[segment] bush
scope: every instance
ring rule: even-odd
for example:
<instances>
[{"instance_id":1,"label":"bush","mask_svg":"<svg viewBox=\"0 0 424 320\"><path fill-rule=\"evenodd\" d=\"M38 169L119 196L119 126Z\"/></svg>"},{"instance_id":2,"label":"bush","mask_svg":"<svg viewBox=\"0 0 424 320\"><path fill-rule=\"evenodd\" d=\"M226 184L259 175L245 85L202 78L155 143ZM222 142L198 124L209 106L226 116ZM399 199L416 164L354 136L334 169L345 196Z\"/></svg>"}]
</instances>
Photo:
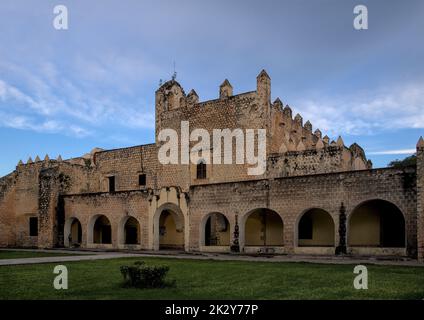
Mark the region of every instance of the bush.
<instances>
[{"instance_id":1,"label":"bush","mask_svg":"<svg viewBox=\"0 0 424 320\"><path fill-rule=\"evenodd\" d=\"M175 279L169 282L165 281L166 276L169 270L169 266L148 266L142 261L136 261L133 266L121 266L120 269L122 275L124 279L123 287L148 288L162 288L175 285Z\"/></svg>"}]
</instances>

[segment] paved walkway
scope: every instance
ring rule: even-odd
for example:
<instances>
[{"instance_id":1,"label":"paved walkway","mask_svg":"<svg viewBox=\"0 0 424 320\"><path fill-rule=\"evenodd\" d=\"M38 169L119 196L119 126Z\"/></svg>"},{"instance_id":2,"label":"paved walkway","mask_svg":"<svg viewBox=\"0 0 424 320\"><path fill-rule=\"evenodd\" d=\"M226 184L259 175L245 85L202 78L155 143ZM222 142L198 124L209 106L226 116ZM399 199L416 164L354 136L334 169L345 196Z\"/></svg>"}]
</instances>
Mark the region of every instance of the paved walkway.
<instances>
[{"instance_id":1,"label":"paved walkway","mask_svg":"<svg viewBox=\"0 0 424 320\"><path fill-rule=\"evenodd\" d=\"M137 258L154 257L179 259L232 261L247 261L270 262L298 262L328 264L344 264L351 265L366 264L400 266L409 266L424 267L424 264L412 259L394 260L390 260L381 258L357 257L353 258L349 257L323 256L300 255L262 256L241 255L229 254L197 253L178 253L170 251L164 252L145 251L139 252L127 252L119 251L115 252L103 251L71 250L40 250L18 249L0 249L1 250L26 251L56 253L60 253L79 254L75 256L58 256L30 258L8 259L0 259L0 266L13 265L39 264L44 263L56 263L110 259L139 257Z\"/></svg>"},{"instance_id":2,"label":"paved walkway","mask_svg":"<svg viewBox=\"0 0 424 320\"><path fill-rule=\"evenodd\" d=\"M137 254L121 253L98 253L92 254L83 253L82 255L76 256L62 256L40 257L27 258L7 259L0 259L0 266L13 265L39 264L46 263L59 263L79 261L99 260L108 259L118 258L137 257Z\"/></svg>"}]
</instances>

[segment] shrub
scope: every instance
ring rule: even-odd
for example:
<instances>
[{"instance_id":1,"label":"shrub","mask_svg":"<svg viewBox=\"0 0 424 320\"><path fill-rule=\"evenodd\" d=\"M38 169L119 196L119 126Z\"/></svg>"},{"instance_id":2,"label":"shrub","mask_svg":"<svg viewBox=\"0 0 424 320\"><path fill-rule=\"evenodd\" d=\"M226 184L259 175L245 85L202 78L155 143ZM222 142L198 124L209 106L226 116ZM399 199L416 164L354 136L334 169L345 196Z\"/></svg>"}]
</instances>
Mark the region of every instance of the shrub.
<instances>
[{"instance_id":1,"label":"shrub","mask_svg":"<svg viewBox=\"0 0 424 320\"><path fill-rule=\"evenodd\" d=\"M136 261L133 266L121 266L120 269L122 275L124 279L123 285L124 287L147 288L162 288L175 285L175 280L167 282L165 279L167 274L169 270L169 266L148 266L142 261Z\"/></svg>"}]
</instances>

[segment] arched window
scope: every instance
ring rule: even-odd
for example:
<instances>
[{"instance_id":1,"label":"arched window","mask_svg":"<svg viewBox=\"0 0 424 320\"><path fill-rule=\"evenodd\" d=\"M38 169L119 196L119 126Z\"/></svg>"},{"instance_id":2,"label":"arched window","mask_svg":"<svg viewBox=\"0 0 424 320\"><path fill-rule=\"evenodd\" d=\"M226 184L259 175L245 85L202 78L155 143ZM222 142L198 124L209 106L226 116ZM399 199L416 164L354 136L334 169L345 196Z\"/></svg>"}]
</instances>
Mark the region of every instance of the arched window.
<instances>
[{"instance_id":1,"label":"arched window","mask_svg":"<svg viewBox=\"0 0 424 320\"><path fill-rule=\"evenodd\" d=\"M206 179L207 176L206 171L206 164L204 160L201 160L197 165L197 170L196 175L197 179Z\"/></svg>"}]
</instances>

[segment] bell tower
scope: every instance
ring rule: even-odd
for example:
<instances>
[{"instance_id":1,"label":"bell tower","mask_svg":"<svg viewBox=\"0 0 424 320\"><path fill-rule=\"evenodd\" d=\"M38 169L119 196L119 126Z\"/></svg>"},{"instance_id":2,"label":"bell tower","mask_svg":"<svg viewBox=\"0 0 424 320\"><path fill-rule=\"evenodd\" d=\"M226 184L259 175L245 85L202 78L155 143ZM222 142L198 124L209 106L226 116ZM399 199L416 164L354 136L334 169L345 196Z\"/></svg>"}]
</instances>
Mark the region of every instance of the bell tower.
<instances>
[{"instance_id":1,"label":"bell tower","mask_svg":"<svg viewBox=\"0 0 424 320\"><path fill-rule=\"evenodd\" d=\"M173 79L164 83L155 93L155 118L156 120L155 125L156 143L157 141L158 134L162 128L161 125L161 120L164 115L185 106L187 98L184 90L178 82L173 78Z\"/></svg>"}]
</instances>

